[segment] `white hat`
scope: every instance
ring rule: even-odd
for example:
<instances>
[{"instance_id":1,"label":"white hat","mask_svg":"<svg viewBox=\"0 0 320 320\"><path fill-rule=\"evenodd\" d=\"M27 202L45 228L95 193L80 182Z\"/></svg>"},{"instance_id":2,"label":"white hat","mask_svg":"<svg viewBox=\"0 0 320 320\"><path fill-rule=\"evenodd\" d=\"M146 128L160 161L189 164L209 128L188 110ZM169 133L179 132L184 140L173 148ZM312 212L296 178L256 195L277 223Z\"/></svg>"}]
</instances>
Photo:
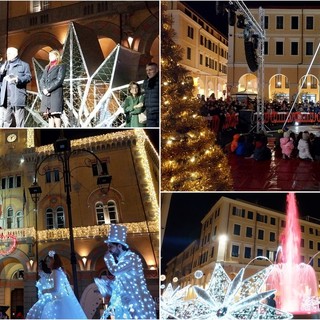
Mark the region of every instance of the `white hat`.
<instances>
[{"instance_id":1,"label":"white hat","mask_svg":"<svg viewBox=\"0 0 320 320\"><path fill-rule=\"evenodd\" d=\"M121 225L115 224L111 224L109 235L107 240L103 241L106 243L118 243L123 245L128 248L129 247L127 243L126 244L127 227Z\"/></svg>"}]
</instances>

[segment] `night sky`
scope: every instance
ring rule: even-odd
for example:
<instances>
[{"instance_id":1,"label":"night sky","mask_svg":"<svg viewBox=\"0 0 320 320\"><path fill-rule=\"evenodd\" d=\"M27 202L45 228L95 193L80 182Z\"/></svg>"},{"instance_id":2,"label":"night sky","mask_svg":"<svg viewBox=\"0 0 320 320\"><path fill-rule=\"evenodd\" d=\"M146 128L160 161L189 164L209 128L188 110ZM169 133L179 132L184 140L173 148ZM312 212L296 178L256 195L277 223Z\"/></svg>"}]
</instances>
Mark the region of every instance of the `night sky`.
<instances>
[{"instance_id":1,"label":"night sky","mask_svg":"<svg viewBox=\"0 0 320 320\"><path fill-rule=\"evenodd\" d=\"M185 249L191 242L200 237L201 227L201 220L209 211L216 202L223 196L234 199L239 199L258 204L258 205L282 212L286 212L286 199L287 193L273 193L269 192L263 193L220 193L176 193L172 195L171 203L162 247L162 270L164 270L167 263L175 256ZM320 219L320 207L317 205L319 197L319 193L296 193L296 197L298 205L300 216L311 216Z\"/></svg>"},{"instance_id":2,"label":"night sky","mask_svg":"<svg viewBox=\"0 0 320 320\"><path fill-rule=\"evenodd\" d=\"M209 23L220 31L226 36L228 32L228 15L225 9L222 13L218 13L216 5L217 1L181 1L185 4L191 8L201 16ZM315 6L320 7L320 1L257 1L244 1L244 2L248 9L253 8L257 8L261 6L262 8L275 7L283 8L288 7L306 8L306 6L310 6L315 7ZM219 4L228 3L228 1L218 1Z\"/></svg>"}]
</instances>

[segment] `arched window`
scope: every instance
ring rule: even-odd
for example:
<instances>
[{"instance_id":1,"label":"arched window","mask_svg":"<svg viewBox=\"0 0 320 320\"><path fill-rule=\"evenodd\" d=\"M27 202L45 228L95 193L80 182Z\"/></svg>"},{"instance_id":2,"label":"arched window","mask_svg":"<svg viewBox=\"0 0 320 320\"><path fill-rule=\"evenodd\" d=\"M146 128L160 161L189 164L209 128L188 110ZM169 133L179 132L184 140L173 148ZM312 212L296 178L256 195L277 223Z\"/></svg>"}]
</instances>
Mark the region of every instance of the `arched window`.
<instances>
[{"instance_id":1,"label":"arched window","mask_svg":"<svg viewBox=\"0 0 320 320\"><path fill-rule=\"evenodd\" d=\"M95 207L96 213L97 224L99 225L106 224L117 223L118 221L118 214L117 209L116 202L112 200L109 200L107 204L108 205L105 205L101 202L97 202Z\"/></svg>"},{"instance_id":2,"label":"arched window","mask_svg":"<svg viewBox=\"0 0 320 320\"><path fill-rule=\"evenodd\" d=\"M96 210L97 224L100 225L107 223L105 222L105 218L103 204L100 202L99 201L96 205Z\"/></svg>"},{"instance_id":3,"label":"arched window","mask_svg":"<svg viewBox=\"0 0 320 320\"><path fill-rule=\"evenodd\" d=\"M64 212L63 207L58 207L56 211L57 221L57 228L64 228L65 226Z\"/></svg>"},{"instance_id":4,"label":"arched window","mask_svg":"<svg viewBox=\"0 0 320 320\"><path fill-rule=\"evenodd\" d=\"M112 200L108 201L108 202L107 206L109 218L110 223L116 223L118 222L118 218L117 209L115 201Z\"/></svg>"},{"instance_id":5,"label":"arched window","mask_svg":"<svg viewBox=\"0 0 320 320\"><path fill-rule=\"evenodd\" d=\"M49 207L46 211L46 221L47 229L53 229L54 227L53 214L53 210L50 208Z\"/></svg>"},{"instance_id":6,"label":"arched window","mask_svg":"<svg viewBox=\"0 0 320 320\"><path fill-rule=\"evenodd\" d=\"M13 216L13 210L10 206L7 210L7 229L12 229L13 227L13 221L14 223Z\"/></svg>"},{"instance_id":7,"label":"arched window","mask_svg":"<svg viewBox=\"0 0 320 320\"><path fill-rule=\"evenodd\" d=\"M46 211L46 227L47 229L51 229L64 228L65 226L64 210L63 207L60 206L55 209L49 208Z\"/></svg>"},{"instance_id":8,"label":"arched window","mask_svg":"<svg viewBox=\"0 0 320 320\"><path fill-rule=\"evenodd\" d=\"M14 279L23 280L24 278L24 271L25 270L21 269L16 271L12 274L12 279Z\"/></svg>"},{"instance_id":9,"label":"arched window","mask_svg":"<svg viewBox=\"0 0 320 320\"><path fill-rule=\"evenodd\" d=\"M16 228L23 228L23 212L19 211L18 211L16 215Z\"/></svg>"}]
</instances>

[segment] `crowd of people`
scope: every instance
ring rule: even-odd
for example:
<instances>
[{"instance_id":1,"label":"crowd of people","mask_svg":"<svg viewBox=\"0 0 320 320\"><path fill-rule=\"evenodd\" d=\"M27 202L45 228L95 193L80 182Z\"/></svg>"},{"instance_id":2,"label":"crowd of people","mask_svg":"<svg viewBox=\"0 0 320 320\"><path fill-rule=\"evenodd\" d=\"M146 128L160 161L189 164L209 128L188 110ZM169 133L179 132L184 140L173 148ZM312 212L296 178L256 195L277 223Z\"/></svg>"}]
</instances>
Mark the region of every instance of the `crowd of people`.
<instances>
[{"instance_id":1,"label":"crowd of people","mask_svg":"<svg viewBox=\"0 0 320 320\"><path fill-rule=\"evenodd\" d=\"M27 92L26 93L27 84L31 81L32 77L29 64L20 59L18 53L18 49L13 47L9 47L6 52L7 60L0 65L0 127L18 127L23 128L25 125L25 111ZM158 65L153 62L146 65L146 71L147 77L143 83L143 94L138 82L131 82L128 89L128 95L122 106L126 117L126 127L159 127L159 74ZM66 65L62 63L59 50L51 50L48 56L49 62L45 67L39 82L39 94L41 101L40 112L44 119L48 120L49 127L53 128L57 128L61 127L61 117L64 109L63 84L66 73Z\"/></svg>"},{"instance_id":2,"label":"crowd of people","mask_svg":"<svg viewBox=\"0 0 320 320\"><path fill-rule=\"evenodd\" d=\"M230 152L242 157L253 158L256 160L270 160L272 155L272 149L279 150L281 153L283 159L289 159L296 158L313 161L316 160L320 160L320 132L315 133L306 131L301 132L297 135L290 130L285 130L282 137L275 140L274 146L269 146L267 133L249 133L243 134L237 133L233 135L233 139L229 146L228 145Z\"/></svg>"}]
</instances>

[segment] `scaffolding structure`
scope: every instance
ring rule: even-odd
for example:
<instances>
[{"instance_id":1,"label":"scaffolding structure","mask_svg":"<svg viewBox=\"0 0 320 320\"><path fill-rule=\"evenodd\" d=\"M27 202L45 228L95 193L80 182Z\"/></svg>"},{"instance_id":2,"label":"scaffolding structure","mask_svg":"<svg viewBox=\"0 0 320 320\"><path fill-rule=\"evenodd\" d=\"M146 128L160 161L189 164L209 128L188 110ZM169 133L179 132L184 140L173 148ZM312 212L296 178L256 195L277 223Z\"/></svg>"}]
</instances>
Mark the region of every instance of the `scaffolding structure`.
<instances>
[{"instance_id":1,"label":"scaffolding structure","mask_svg":"<svg viewBox=\"0 0 320 320\"><path fill-rule=\"evenodd\" d=\"M259 23L252 14L243 1L229 1L229 4L235 8L238 14L243 15L246 21L246 25L244 31L244 37L251 38L255 41L257 41L257 45L256 54L258 59L258 63L257 78L258 78L257 85L258 90L257 95L257 113L256 122L255 126L251 130L251 131L255 129L257 133L262 132L266 132L266 127L264 121L264 44L266 36L264 23L265 17L265 12L263 8L259 7Z\"/></svg>"}]
</instances>

